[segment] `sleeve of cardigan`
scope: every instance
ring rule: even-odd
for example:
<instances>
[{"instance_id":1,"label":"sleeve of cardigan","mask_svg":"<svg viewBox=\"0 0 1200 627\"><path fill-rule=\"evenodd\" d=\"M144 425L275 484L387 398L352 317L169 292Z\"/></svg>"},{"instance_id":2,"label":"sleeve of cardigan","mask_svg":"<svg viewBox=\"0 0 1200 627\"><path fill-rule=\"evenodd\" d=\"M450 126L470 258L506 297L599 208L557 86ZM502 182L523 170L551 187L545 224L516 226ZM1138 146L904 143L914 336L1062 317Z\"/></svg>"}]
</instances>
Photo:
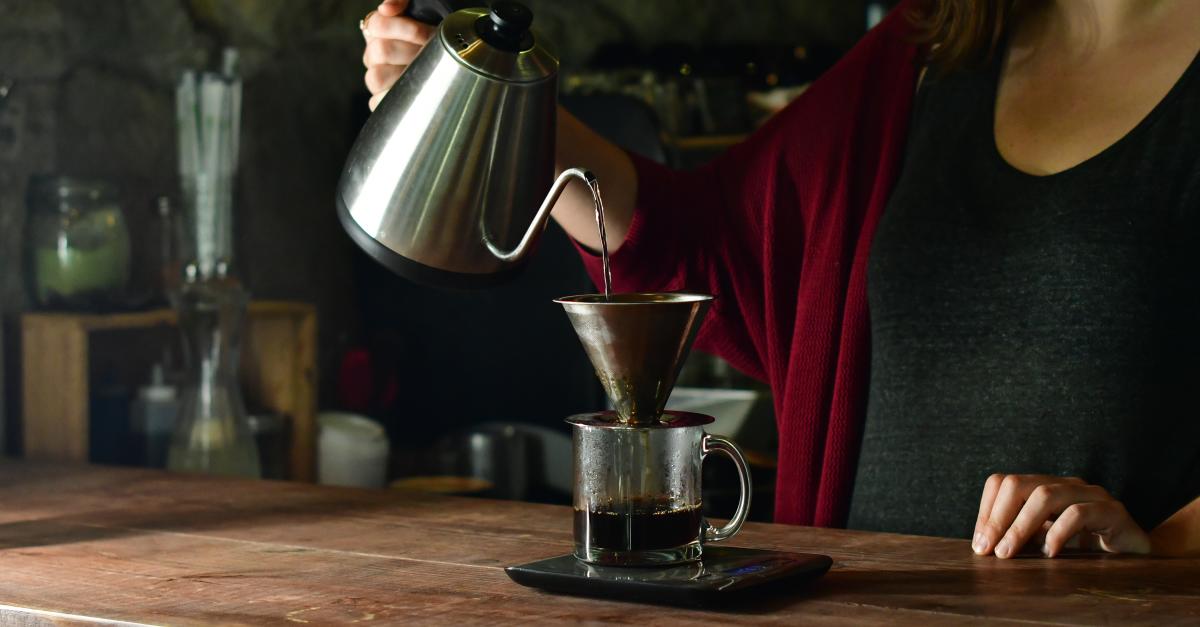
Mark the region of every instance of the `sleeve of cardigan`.
<instances>
[{"instance_id":1,"label":"sleeve of cardigan","mask_svg":"<svg viewBox=\"0 0 1200 627\"><path fill-rule=\"evenodd\" d=\"M846 169L856 167L852 156L885 149L872 144L893 115L891 103L910 101L915 80L914 57L906 16L913 3L904 2L801 96L744 141L697 170L677 171L632 155L638 182L635 209L627 238L611 258L615 291L702 291L717 297L697 340L697 348L720 355L744 373L768 381L773 370L786 366L796 314L808 233L822 230L830 212L856 210L855 190L840 189ZM596 254L580 247L585 264L594 281L601 280L600 260Z\"/></svg>"}]
</instances>

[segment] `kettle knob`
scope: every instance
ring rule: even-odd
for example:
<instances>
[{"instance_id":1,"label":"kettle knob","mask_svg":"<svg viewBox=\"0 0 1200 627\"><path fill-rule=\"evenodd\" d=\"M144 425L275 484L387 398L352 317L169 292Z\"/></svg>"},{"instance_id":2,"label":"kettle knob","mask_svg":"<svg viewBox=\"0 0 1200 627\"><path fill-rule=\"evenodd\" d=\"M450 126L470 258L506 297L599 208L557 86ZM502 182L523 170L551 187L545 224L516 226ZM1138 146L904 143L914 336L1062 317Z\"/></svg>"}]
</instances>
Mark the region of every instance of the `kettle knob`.
<instances>
[{"instance_id":1,"label":"kettle knob","mask_svg":"<svg viewBox=\"0 0 1200 627\"><path fill-rule=\"evenodd\" d=\"M507 35L519 37L524 35L532 25L533 15L529 9L521 4L509 1L499 1L494 4L489 15L496 31Z\"/></svg>"},{"instance_id":2,"label":"kettle knob","mask_svg":"<svg viewBox=\"0 0 1200 627\"><path fill-rule=\"evenodd\" d=\"M529 31L533 21L533 15L530 9L519 3L505 0L500 0L493 4L486 21L481 19L477 27L480 36L489 44L496 48L510 52L519 52L533 46Z\"/></svg>"}]
</instances>

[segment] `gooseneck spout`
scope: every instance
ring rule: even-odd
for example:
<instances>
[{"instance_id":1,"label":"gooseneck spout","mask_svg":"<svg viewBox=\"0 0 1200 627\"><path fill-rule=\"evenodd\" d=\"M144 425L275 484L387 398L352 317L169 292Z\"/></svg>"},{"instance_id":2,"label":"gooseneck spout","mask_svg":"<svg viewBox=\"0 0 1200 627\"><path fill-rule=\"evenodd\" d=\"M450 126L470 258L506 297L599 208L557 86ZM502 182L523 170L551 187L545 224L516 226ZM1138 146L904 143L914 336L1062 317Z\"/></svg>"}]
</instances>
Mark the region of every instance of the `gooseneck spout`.
<instances>
[{"instance_id":1,"label":"gooseneck spout","mask_svg":"<svg viewBox=\"0 0 1200 627\"><path fill-rule=\"evenodd\" d=\"M484 238L489 251L498 259L505 262L518 261L534 248L538 239L547 225L552 210L555 204L572 178L578 178L592 190L596 184L596 178L591 171L578 168L570 168L565 170L558 176L519 243L511 251L505 251L496 246L486 234L486 229Z\"/></svg>"}]
</instances>

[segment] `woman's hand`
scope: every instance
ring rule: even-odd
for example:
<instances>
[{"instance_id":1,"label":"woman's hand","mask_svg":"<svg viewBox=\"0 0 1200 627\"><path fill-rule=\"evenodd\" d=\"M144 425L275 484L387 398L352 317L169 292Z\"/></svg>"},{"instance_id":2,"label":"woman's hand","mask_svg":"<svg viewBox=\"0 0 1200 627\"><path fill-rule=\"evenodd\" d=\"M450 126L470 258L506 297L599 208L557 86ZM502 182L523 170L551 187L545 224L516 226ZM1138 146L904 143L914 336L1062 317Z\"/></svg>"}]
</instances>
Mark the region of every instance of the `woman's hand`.
<instances>
[{"instance_id":1,"label":"woman's hand","mask_svg":"<svg viewBox=\"0 0 1200 627\"><path fill-rule=\"evenodd\" d=\"M980 555L992 553L1001 558L1011 558L1029 542L1041 542L1041 554L1053 558L1075 537L1084 548L1097 548L1114 553L1149 553L1151 548L1149 537L1130 516L1123 504L1113 498L1104 488L1088 484L1081 479L1039 475L1013 475L993 474L985 483L972 545L973 550Z\"/></svg>"},{"instance_id":2,"label":"woman's hand","mask_svg":"<svg viewBox=\"0 0 1200 627\"><path fill-rule=\"evenodd\" d=\"M364 80L372 95L369 104L372 111L386 93L433 35L436 28L403 15L410 0L384 0L375 11L371 12L363 21L362 30L365 41L363 60L366 71Z\"/></svg>"}]
</instances>

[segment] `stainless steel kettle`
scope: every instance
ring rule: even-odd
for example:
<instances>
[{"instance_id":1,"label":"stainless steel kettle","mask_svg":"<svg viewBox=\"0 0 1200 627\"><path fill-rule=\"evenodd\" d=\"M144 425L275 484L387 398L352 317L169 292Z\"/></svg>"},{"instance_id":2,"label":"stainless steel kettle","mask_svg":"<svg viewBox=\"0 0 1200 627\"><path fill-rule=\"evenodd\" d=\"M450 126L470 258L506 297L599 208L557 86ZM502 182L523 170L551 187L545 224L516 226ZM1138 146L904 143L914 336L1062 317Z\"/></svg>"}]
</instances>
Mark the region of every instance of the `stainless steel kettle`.
<instances>
[{"instance_id":1,"label":"stainless steel kettle","mask_svg":"<svg viewBox=\"0 0 1200 627\"><path fill-rule=\"evenodd\" d=\"M553 182L558 58L531 28L533 14L520 3L501 1L488 8L468 7L450 13L453 2L413 0L409 14L429 23L443 17L436 33L380 103L359 134L342 173L337 196L339 218L353 240L375 259L399 274L420 283L452 287L484 286L501 282L516 273L542 233L555 201L572 177L595 183L589 172L569 168Z\"/></svg>"}]
</instances>

